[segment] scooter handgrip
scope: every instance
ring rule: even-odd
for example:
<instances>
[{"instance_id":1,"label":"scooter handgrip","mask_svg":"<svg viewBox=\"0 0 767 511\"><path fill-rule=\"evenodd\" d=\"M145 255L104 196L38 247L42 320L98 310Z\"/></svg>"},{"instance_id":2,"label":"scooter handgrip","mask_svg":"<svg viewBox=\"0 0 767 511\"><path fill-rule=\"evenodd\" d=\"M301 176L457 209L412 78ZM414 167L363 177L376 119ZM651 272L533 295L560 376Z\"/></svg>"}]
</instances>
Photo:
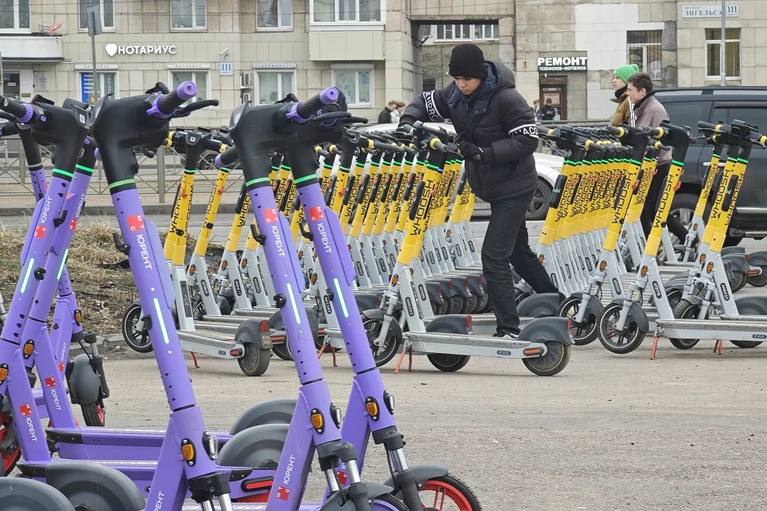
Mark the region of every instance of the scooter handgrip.
<instances>
[{"instance_id":1,"label":"scooter handgrip","mask_svg":"<svg viewBox=\"0 0 767 511\"><path fill-rule=\"evenodd\" d=\"M335 87L328 87L315 96L305 101L294 104L288 113L286 118L299 122L305 122L326 104L336 103L341 96L340 90Z\"/></svg>"},{"instance_id":2,"label":"scooter handgrip","mask_svg":"<svg viewBox=\"0 0 767 511\"><path fill-rule=\"evenodd\" d=\"M196 96L197 92L197 87L195 83L191 81L185 81L179 85L176 89L166 94L158 96L154 101L152 107L147 112L148 115L153 115L159 117L166 117L172 115L178 107L188 100Z\"/></svg>"},{"instance_id":3,"label":"scooter handgrip","mask_svg":"<svg viewBox=\"0 0 767 511\"><path fill-rule=\"evenodd\" d=\"M17 118L19 122L26 123L33 119L34 112L32 105L10 98L0 96L0 109L4 110Z\"/></svg>"},{"instance_id":4,"label":"scooter handgrip","mask_svg":"<svg viewBox=\"0 0 767 511\"><path fill-rule=\"evenodd\" d=\"M238 151L236 147L231 147L222 153L216 156L215 161L215 166L218 168L222 168L227 167L231 165L236 162L239 158Z\"/></svg>"}]
</instances>

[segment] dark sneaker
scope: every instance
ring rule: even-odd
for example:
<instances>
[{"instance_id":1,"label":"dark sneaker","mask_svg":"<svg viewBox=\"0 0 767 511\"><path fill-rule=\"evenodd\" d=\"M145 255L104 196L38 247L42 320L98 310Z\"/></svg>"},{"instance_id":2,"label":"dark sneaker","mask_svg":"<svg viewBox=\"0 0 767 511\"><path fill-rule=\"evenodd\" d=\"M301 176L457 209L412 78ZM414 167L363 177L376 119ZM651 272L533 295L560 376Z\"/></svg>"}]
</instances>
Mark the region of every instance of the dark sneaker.
<instances>
[{"instance_id":1,"label":"dark sneaker","mask_svg":"<svg viewBox=\"0 0 767 511\"><path fill-rule=\"evenodd\" d=\"M498 329L492 336L506 339L515 340L519 338L519 331L515 330L502 330Z\"/></svg>"}]
</instances>

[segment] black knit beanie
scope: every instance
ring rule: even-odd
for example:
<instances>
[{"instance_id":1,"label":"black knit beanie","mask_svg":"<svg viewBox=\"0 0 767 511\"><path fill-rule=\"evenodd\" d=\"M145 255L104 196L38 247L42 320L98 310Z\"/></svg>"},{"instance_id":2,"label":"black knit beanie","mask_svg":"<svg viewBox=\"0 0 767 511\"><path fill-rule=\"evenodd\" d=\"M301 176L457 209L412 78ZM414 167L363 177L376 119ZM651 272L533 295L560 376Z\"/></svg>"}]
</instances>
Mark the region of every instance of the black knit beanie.
<instances>
[{"instance_id":1,"label":"black knit beanie","mask_svg":"<svg viewBox=\"0 0 767 511\"><path fill-rule=\"evenodd\" d=\"M457 76L477 78L486 78L485 59L482 51L477 45L467 43L458 45L453 48L449 65L449 74L454 77Z\"/></svg>"}]
</instances>

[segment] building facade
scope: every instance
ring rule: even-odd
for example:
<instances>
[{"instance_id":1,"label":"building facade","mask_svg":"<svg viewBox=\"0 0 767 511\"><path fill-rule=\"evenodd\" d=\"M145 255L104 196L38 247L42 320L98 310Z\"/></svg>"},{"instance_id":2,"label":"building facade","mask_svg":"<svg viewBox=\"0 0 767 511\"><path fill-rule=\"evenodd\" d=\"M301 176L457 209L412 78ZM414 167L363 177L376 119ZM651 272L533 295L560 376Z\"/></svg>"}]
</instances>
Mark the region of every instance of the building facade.
<instances>
[{"instance_id":1,"label":"building facade","mask_svg":"<svg viewBox=\"0 0 767 511\"><path fill-rule=\"evenodd\" d=\"M337 85L346 93L351 112L373 119L390 98L407 100L422 90L446 85L450 79L446 72L452 45L470 40L480 45L489 59L499 60L515 70L518 90L530 101L551 99L563 119L606 119L614 109L610 84L613 68L626 62L637 64L663 86L698 86L719 83L719 0L630 0L519 0L476 2L469 0L65 0L8 0L0 9L0 53L4 94L28 100L37 93L59 102L70 96L86 101L109 92L120 97L139 93L159 81L172 85L191 78L198 83L201 97L220 99L220 106L195 115L195 123L214 125L226 124L231 110L242 102L269 103L293 92L302 99L329 85ZM767 57L756 50L767 44L767 11L758 8L764 0L727 0L726 63L728 85L767 85ZM97 7L103 32L96 37L97 76L93 81L91 40L87 31L89 7Z\"/></svg>"}]
</instances>

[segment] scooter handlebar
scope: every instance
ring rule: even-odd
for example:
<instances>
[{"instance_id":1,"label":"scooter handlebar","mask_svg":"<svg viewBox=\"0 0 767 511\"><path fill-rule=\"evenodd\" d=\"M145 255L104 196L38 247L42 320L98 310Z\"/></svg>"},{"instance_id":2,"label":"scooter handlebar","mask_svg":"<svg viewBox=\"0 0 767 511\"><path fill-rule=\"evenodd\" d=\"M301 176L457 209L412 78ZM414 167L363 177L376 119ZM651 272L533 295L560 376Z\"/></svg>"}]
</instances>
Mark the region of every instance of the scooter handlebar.
<instances>
[{"instance_id":1,"label":"scooter handlebar","mask_svg":"<svg viewBox=\"0 0 767 511\"><path fill-rule=\"evenodd\" d=\"M22 102L11 98L0 96L0 108L12 115L21 123L26 123L30 121L34 118L34 110L31 104Z\"/></svg>"},{"instance_id":2,"label":"scooter handlebar","mask_svg":"<svg viewBox=\"0 0 767 511\"><path fill-rule=\"evenodd\" d=\"M179 85L176 89L166 94L159 95L154 99L150 108L146 111L147 115L163 118L170 118L181 105L188 100L196 96L197 92L197 87L195 83L191 81L185 81Z\"/></svg>"},{"instance_id":3,"label":"scooter handlebar","mask_svg":"<svg viewBox=\"0 0 767 511\"><path fill-rule=\"evenodd\" d=\"M335 87L328 87L313 97L305 101L294 104L286 115L288 119L302 124L306 122L324 105L338 102L342 95L339 89Z\"/></svg>"}]
</instances>

